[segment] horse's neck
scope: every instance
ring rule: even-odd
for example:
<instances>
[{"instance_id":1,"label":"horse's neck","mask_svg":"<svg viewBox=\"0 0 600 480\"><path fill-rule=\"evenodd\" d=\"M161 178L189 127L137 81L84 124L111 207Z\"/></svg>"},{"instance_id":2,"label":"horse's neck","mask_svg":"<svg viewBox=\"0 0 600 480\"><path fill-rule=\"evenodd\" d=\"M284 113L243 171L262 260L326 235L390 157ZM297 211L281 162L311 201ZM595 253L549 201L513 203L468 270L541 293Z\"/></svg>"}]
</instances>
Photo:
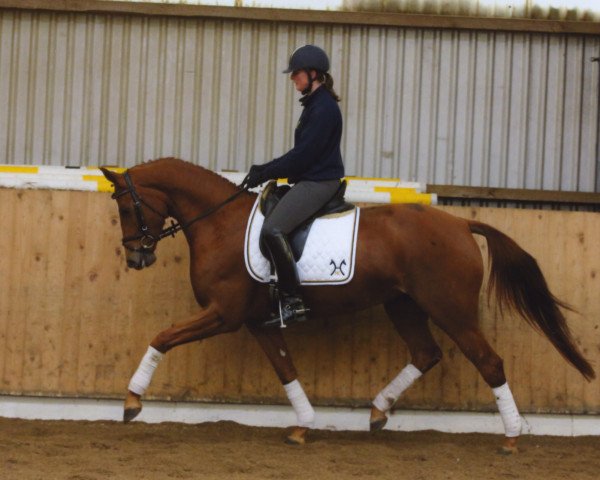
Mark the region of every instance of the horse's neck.
<instances>
[{"instance_id":1,"label":"horse's neck","mask_svg":"<svg viewBox=\"0 0 600 480\"><path fill-rule=\"evenodd\" d=\"M170 213L180 222L184 222L197 215L218 205L236 192L236 188L232 183L210 171L184 162L166 162L164 167L155 171L147 173L149 181L165 194L168 200Z\"/></svg>"}]
</instances>

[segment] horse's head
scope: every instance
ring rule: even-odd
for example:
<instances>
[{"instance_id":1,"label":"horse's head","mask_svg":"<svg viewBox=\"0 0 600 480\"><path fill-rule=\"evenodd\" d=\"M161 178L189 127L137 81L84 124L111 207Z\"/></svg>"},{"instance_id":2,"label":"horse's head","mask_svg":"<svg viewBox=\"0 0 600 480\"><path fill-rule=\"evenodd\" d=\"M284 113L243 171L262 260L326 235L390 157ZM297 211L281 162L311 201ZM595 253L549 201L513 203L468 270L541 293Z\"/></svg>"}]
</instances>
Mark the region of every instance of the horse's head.
<instances>
[{"instance_id":1,"label":"horse's head","mask_svg":"<svg viewBox=\"0 0 600 480\"><path fill-rule=\"evenodd\" d=\"M165 221L168 216L165 196L155 189L134 185L131 175L126 170L122 175L102 167L100 169L107 180L114 184L115 191L111 198L116 200L118 205L120 221L123 236L122 243L126 250L126 257L127 265L138 270L151 265L156 261L155 251L157 242L160 238Z\"/></svg>"}]
</instances>

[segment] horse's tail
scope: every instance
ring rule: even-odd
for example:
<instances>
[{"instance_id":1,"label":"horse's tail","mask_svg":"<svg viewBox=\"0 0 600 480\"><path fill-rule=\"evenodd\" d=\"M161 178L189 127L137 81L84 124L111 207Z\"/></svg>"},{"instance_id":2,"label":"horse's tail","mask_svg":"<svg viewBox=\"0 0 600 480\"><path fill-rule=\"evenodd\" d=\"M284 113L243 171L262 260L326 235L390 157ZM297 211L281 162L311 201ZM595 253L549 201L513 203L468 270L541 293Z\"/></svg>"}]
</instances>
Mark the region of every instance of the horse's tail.
<instances>
[{"instance_id":1,"label":"horse's tail","mask_svg":"<svg viewBox=\"0 0 600 480\"><path fill-rule=\"evenodd\" d=\"M568 362L570 363L589 381L595 378L594 369L581 353L575 344L565 318L559 308L560 307L572 310L569 306L559 300L550 292L544 277L535 259L509 237L496 229L483 223L470 220L469 227L471 232L485 237L487 241L490 263L489 290L495 289L498 304L515 308L530 325L544 334Z\"/></svg>"}]
</instances>

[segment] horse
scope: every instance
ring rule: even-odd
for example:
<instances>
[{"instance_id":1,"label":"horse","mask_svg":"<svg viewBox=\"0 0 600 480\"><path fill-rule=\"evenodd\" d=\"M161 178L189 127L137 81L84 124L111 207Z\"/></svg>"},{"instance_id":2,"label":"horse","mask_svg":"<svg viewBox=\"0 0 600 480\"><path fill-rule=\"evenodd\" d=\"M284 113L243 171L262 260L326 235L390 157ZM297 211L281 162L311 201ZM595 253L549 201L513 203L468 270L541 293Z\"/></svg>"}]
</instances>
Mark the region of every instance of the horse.
<instances>
[{"instance_id":1,"label":"horse","mask_svg":"<svg viewBox=\"0 0 600 480\"><path fill-rule=\"evenodd\" d=\"M484 223L456 217L433 207L414 204L380 206L362 209L359 224L355 276L348 284L328 287L302 286L302 293L313 317L349 313L381 304L410 351L411 361L374 399L370 416L370 429L375 432L385 426L389 411L402 392L441 360L442 354L429 329L428 318L450 337L473 364L495 395L505 432L501 448L505 453L516 453L521 429L521 419L504 373L503 361L483 336L478 324L478 306L484 271L481 252L472 234L485 236L490 260L489 287L501 307L513 308L533 327L541 331L567 361L588 380L595 378L594 370L575 345L561 308L570 308L551 293L536 260L507 235ZM124 422L132 421L142 409L141 399L160 360L171 349L183 344L238 330L245 324L269 359L296 413L298 422L286 439L288 443L303 444L314 419L314 411L303 390L281 329L263 326L262 322L269 317L271 305L268 286L252 279L245 269L244 254L245 229L257 194L244 190L208 169L174 158L162 158L130 168L121 174L102 167L103 176L114 185L113 198L117 200L127 266L140 270L155 263L158 240L182 230L189 246L191 284L200 312L190 320L175 324L155 335L129 385L124 406ZM177 224L164 229L167 218L175 219Z\"/></svg>"}]
</instances>

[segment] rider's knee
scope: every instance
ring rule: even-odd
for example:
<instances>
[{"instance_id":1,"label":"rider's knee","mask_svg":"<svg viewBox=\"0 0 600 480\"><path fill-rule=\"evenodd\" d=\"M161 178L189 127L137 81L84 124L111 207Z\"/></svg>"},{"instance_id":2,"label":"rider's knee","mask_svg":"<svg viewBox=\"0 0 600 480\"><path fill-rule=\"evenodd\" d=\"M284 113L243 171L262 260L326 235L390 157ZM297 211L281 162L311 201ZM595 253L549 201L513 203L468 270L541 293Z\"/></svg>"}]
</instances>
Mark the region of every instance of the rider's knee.
<instances>
[{"instance_id":1,"label":"rider's knee","mask_svg":"<svg viewBox=\"0 0 600 480\"><path fill-rule=\"evenodd\" d=\"M263 239L268 239L273 238L284 233L282 231L281 228L277 225L273 225L269 223L265 222L261 230L260 238Z\"/></svg>"},{"instance_id":2,"label":"rider's knee","mask_svg":"<svg viewBox=\"0 0 600 480\"><path fill-rule=\"evenodd\" d=\"M267 248L275 242L276 242L276 238L284 235L280 228L276 225L272 225L263 225L259 239L260 244Z\"/></svg>"}]
</instances>

